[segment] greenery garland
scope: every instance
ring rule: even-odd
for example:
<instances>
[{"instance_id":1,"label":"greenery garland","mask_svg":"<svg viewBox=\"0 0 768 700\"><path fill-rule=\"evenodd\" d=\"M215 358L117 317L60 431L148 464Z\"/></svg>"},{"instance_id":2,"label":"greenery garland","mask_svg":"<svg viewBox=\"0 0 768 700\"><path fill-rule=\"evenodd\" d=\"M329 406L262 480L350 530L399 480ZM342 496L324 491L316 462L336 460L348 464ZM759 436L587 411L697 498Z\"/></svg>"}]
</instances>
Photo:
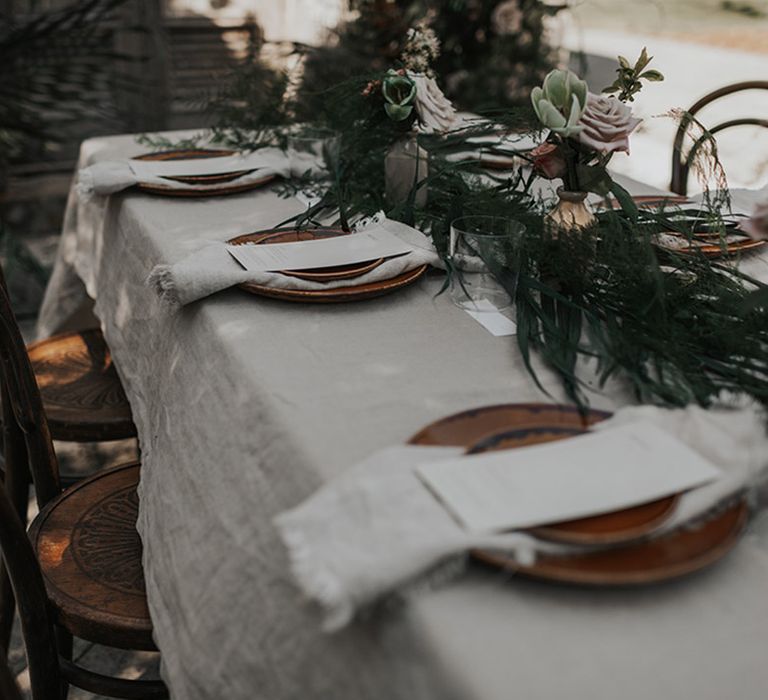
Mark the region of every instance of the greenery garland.
<instances>
[{"instance_id":1,"label":"greenery garland","mask_svg":"<svg viewBox=\"0 0 768 700\"><path fill-rule=\"evenodd\" d=\"M487 112L488 121L444 135L419 135L419 143L430 155L428 178L414 184L404 202L388 202L385 198L384 160L392 145L409 133L411 121L392 121L381 98L371 99L370 84L386 80L391 73L380 72L347 80L314 96L323 107L316 112L314 124L343 129L341 152L329 182L313 180L310 174L282 186L286 196L309 184L323 193L318 203L291 221L302 227L336 210L342 226L355 215L369 215L383 209L389 217L416 226L430 235L453 275L446 250L452 220L476 213L519 220L528 227L520 257L498 276L502 284L516 281L517 345L531 376L543 390L531 361L535 352L558 374L569 397L583 409L589 404L589 390L577 373L578 362L588 361L596 368L600 387L610 380L621 380L640 402L663 405L710 404L724 391L744 392L768 406L768 286L740 273L734 261L716 262L698 253L676 253L658 247L656 235L671 229L691 238L705 225L725 235L727 228L723 194L708 199L703 212L673 210L640 211L630 202L625 210L599 212L594 226L555 238L543 223L549 204L532 193L533 174L522 166L502 178L481 170L479 160L448 161L448 153L476 148L466 139L494 131L491 122L523 133L541 129L531 108ZM255 148L280 141L281 127L296 122L299 111L281 83L263 71L256 71L240 85L247 99L229 100L215 132L220 141L239 148ZM429 191L426 204L420 205L416 195L423 187Z\"/></svg>"}]
</instances>

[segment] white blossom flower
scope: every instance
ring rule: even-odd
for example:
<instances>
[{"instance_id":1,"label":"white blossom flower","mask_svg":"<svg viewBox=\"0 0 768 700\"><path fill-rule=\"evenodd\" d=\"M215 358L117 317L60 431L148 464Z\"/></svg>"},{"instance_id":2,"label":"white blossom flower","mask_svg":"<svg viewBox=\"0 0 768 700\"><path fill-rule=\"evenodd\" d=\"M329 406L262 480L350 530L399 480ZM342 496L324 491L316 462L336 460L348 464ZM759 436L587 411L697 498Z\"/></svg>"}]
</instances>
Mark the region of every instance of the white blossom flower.
<instances>
[{"instance_id":1,"label":"white blossom flower","mask_svg":"<svg viewBox=\"0 0 768 700\"><path fill-rule=\"evenodd\" d=\"M428 73L432 62L440 55L440 43L434 31L422 23L408 30L401 58L407 70L419 73Z\"/></svg>"},{"instance_id":2,"label":"white blossom flower","mask_svg":"<svg viewBox=\"0 0 768 700\"><path fill-rule=\"evenodd\" d=\"M491 21L495 32L500 35L514 34L520 31L522 26L523 14L518 4L518 0L508 0L499 3L493 11L491 17Z\"/></svg>"}]
</instances>

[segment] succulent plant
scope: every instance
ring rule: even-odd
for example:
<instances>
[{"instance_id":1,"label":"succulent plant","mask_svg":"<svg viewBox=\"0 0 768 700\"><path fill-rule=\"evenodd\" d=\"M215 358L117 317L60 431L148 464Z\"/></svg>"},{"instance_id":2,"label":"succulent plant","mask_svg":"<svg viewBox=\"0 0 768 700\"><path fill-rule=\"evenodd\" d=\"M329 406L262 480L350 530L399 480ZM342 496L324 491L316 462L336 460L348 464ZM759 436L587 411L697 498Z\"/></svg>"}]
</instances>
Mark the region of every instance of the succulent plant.
<instances>
[{"instance_id":1,"label":"succulent plant","mask_svg":"<svg viewBox=\"0 0 768 700\"><path fill-rule=\"evenodd\" d=\"M382 91L385 101L385 109L388 116L395 121L402 121L408 118L412 113L417 90L415 82L406 76L391 69L382 81Z\"/></svg>"},{"instance_id":2,"label":"succulent plant","mask_svg":"<svg viewBox=\"0 0 768 700\"><path fill-rule=\"evenodd\" d=\"M531 94L532 103L538 118L543 125L563 137L576 136L583 128L579 122L587 100L587 85L585 81L579 79L573 72L555 69L546 76L542 87L535 87Z\"/></svg>"}]
</instances>

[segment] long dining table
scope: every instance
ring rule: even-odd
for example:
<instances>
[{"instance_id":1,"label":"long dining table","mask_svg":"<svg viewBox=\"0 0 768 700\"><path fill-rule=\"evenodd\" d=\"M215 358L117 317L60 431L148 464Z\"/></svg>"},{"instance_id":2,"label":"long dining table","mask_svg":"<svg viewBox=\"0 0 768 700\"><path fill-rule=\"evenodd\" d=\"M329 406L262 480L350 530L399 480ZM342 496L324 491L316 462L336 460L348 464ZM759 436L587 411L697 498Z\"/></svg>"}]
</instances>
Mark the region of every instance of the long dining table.
<instances>
[{"instance_id":1,"label":"long dining table","mask_svg":"<svg viewBox=\"0 0 768 700\"><path fill-rule=\"evenodd\" d=\"M388 600L332 635L321 631L317 609L301 599L272 519L375 450L403 442L429 422L467 408L497 403L565 400L557 378L543 366L535 365L549 396L542 394L525 369L513 337L495 337L448 299L437 271L397 293L362 302L330 305L286 303L232 288L170 313L145 282L154 265L176 263L204 242L275 226L303 209L303 203L267 188L219 198L175 199L128 191L106 197L83 198L72 188L56 264L40 315L39 330L43 336L79 324L91 308L104 332L132 408L139 435L142 462L139 522L148 599L165 680L176 700L528 700L561 698L698 700L763 699L768 687L768 525L759 516L736 548L719 564L690 577L658 585L628 589L591 589L539 583L471 564L453 580ZM131 156L147 150L130 135L88 140L82 145L80 166L104 159ZM592 396L593 406L610 410L630 401L622 385L615 383ZM762 253L743 263L768 281L768 256ZM635 194L650 190L630 183Z\"/></svg>"}]
</instances>

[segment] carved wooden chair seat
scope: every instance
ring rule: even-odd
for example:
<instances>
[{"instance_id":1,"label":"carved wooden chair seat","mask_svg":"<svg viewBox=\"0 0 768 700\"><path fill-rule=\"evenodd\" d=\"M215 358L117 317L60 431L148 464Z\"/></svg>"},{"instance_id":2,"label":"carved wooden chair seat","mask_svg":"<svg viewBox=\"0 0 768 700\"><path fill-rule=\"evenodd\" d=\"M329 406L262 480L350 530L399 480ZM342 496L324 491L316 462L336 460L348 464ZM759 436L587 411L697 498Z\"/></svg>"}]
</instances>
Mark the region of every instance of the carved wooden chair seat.
<instances>
[{"instance_id":1,"label":"carved wooden chair seat","mask_svg":"<svg viewBox=\"0 0 768 700\"><path fill-rule=\"evenodd\" d=\"M103 676L76 665L71 661L72 635L100 644L127 649L155 650L146 598L141 560L141 544L136 528L139 501L136 492L140 469L138 462L101 471L62 492L51 435L33 370L4 288L0 284L0 383L2 389L6 460L4 488L0 489L0 546L17 603L26 646L33 700L53 700L68 683L98 694L121 698L167 698L167 690L161 681L130 681ZM23 526L30 475L40 510L27 535Z\"/></svg>"},{"instance_id":2,"label":"carved wooden chair seat","mask_svg":"<svg viewBox=\"0 0 768 700\"><path fill-rule=\"evenodd\" d=\"M42 397L52 436L56 440L79 442L110 441L136 437L136 429L132 420L131 409L112 361L108 347L100 330L93 329L84 331L61 334L37 342L28 346L28 352ZM0 285L7 291L1 268Z\"/></svg>"},{"instance_id":3,"label":"carved wooden chair seat","mask_svg":"<svg viewBox=\"0 0 768 700\"><path fill-rule=\"evenodd\" d=\"M677 194L685 196L687 192L687 184L690 170L696 154L703 144L707 137L703 135L696 138L687 153L683 155L683 146L688 128L692 122L684 117L679 126L674 141L672 157L672 175L670 190ZM745 81L721 88L708 94L696 102L687 112L694 117L698 112L711 103L721 98L740 92L750 90L768 90L768 81ZM708 128L709 133L713 135L728 129L741 126L756 126L768 128L768 119L759 117L747 117L729 120Z\"/></svg>"},{"instance_id":4,"label":"carved wooden chair seat","mask_svg":"<svg viewBox=\"0 0 768 700\"><path fill-rule=\"evenodd\" d=\"M112 441L136 436L136 429L131 417L131 408L111 359L109 350L100 329L56 335L28 346L28 352L41 394L53 439L80 442Z\"/></svg>"}]
</instances>

